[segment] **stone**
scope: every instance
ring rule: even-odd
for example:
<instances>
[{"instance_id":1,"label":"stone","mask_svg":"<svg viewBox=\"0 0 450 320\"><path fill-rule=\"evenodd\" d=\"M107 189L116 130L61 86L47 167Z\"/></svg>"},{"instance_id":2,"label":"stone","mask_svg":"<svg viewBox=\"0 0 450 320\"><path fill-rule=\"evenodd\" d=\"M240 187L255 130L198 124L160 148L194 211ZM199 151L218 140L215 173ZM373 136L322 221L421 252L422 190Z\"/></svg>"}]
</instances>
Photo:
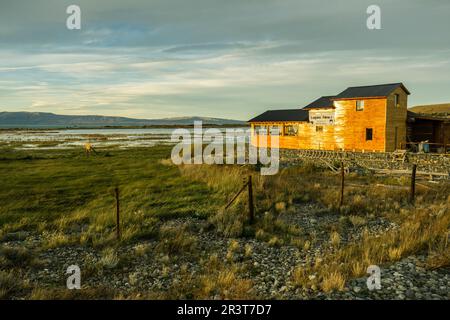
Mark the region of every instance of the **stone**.
<instances>
[{"instance_id":1,"label":"stone","mask_svg":"<svg viewBox=\"0 0 450 320\"><path fill-rule=\"evenodd\" d=\"M414 291L410 290L407 290L405 293L406 297L407 297L411 299L415 297L415 295Z\"/></svg>"}]
</instances>

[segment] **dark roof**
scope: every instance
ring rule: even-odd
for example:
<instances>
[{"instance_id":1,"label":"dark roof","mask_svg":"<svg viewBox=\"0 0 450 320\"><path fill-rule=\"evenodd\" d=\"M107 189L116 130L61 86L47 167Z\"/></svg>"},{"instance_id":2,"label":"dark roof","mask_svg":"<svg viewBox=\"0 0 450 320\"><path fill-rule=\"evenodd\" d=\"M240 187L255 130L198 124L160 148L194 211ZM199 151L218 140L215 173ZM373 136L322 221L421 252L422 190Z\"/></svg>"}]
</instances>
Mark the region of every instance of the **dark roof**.
<instances>
[{"instance_id":1,"label":"dark roof","mask_svg":"<svg viewBox=\"0 0 450 320\"><path fill-rule=\"evenodd\" d=\"M334 108L333 102L334 101L330 100L336 96L323 96L321 97L309 104L303 108L305 110L321 108Z\"/></svg>"},{"instance_id":2,"label":"dark roof","mask_svg":"<svg viewBox=\"0 0 450 320\"><path fill-rule=\"evenodd\" d=\"M249 122L277 122L298 121L308 121L309 117L309 114L307 110L297 109L290 109L286 110L270 110L263 113L248 121Z\"/></svg>"},{"instance_id":3,"label":"dark roof","mask_svg":"<svg viewBox=\"0 0 450 320\"><path fill-rule=\"evenodd\" d=\"M411 94L402 83L392 83L394 84L373 85L369 86L351 87L348 88L336 96L334 99L362 98L365 97L387 97L393 91L400 86L407 94Z\"/></svg>"},{"instance_id":4,"label":"dark roof","mask_svg":"<svg viewBox=\"0 0 450 320\"><path fill-rule=\"evenodd\" d=\"M409 122L413 122L417 119L429 120L434 121L441 121L450 123L450 119L443 117L436 116L432 115L422 114L414 112L408 110L407 113L407 119Z\"/></svg>"}]
</instances>

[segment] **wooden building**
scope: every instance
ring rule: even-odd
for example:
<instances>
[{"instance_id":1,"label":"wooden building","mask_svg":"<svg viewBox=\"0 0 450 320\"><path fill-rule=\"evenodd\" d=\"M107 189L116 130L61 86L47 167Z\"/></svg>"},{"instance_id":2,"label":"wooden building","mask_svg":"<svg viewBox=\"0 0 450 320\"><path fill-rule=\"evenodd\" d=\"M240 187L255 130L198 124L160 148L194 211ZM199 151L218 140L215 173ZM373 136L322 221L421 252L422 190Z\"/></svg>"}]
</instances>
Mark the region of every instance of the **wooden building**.
<instances>
[{"instance_id":1,"label":"wooden building","mask_svg":"<svg viewBox=\"0 0 450 320\"><path fill-rule=\"evenodd\" d=\"M447 152L450 147L450 119L442 118L426 115L419 114L408 111L407 118L407 138L406 147L414 150L418 150L418 143L426 141L429 145L430 152Z\"/></svg>"},{"instance_id":2,"label":"wooden building","mask_svg":"<svg viewBox=\"0 0 450 320\"><path fill-rule=\"evenodd\" d=\"M347 150L364 151L379 151L388 152L403 148L407 145L407 121L408 117L407 102L409 91L402 83L354 87L350 87L335 96L325 96L320 98L301 109L281 110L270 110L250 120L252 131L251 140L253 145L263 147L268 145L267 135L279 133L279 148L298 149Z\"/></svg>"}]
</instances>

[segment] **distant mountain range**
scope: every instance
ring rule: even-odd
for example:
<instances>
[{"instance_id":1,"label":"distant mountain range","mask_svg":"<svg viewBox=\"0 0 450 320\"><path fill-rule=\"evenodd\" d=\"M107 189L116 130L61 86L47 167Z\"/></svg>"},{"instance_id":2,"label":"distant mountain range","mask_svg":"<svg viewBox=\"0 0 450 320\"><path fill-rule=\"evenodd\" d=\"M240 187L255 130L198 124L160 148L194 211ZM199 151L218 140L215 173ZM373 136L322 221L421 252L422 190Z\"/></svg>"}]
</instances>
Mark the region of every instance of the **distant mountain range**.
<instances>
[{"instance_id":1,"label":"distant mountain range","mask_svg":"<svg viewBox=\"0 0 450 320\"><path fill-rule=\"evenodd\" d=\"M0 112L0 128L64 128L89 127L142 126L182 126L193 125L195 121L202 121L204 125L246 125L244 121L217 118L201 117L183 117L156 119L138 119L122 117L91 115L59 115L51 113L37 112Z\"/></svg>"}]
</instances>

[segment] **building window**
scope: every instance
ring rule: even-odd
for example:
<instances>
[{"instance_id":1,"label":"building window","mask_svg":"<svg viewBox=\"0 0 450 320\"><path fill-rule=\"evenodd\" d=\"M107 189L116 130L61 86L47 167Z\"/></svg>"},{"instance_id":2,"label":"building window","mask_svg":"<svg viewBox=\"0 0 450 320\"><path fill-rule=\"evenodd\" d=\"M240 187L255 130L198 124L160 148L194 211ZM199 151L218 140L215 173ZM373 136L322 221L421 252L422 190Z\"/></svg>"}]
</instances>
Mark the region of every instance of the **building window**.
<instances>
[{"instance_id":1,"label":"building window","mask_svg":"<svg viewBox=\"0 0 450 320\"><path fill-rule=\"evenodd\" d=\"M323 132L323 126L316 126L316 132Z\"/></svg>"},{"instance_id":2,"label":"building window","mask_svg":"<svg viewBox=\"0 0 450 320\"><path fill-rule=\"evenodd\" d=\"M366 141L372 141L373 139L373 129L371 128L366 128Z\"/></svg>"},{"instance_id":3,"label":"building window","mask_svg":"<svg viewBox=\"0 0 450 320\"><path fill-rule=\"evenodd\" d=\"M272 125L274 126L269 126L269 134L272 135L280 135L281 133L280 126L276 125Z\"/></svg>"},{"instance_id":4,"label":"building window","mask_svg":"<svg viewBox=\"0 0 450 320\"><path fill-rule=\"evenodd\" d=\"M260 125L257 125L254 127L254 131L256 135L267 135L267 126Z\"/></svg>"},{"instance_id":5,"label":"building window","mask_svg":"<svg viewBox=\"0 0 450 320\"><path fill-rule=\"evenodd\" d=\"M364 100L357 100L356 103L356 111L363 111L364 109Z\"/></svg>"},{"instance_id":6,"label":"building window","mask_svg":"<svg viewBox=\"0 0 450 320\"><path fill-rule=\"evenodd\" d=\"M395 94L394 97L394 105L397 107L401 106L400 105L400 101L399 97L400 98L399 94Z\"/></svg>"},{"instance_id":7,"label":"building window","mask_svg":"<svg viewBox=\"0 0 450 320\"><path fill-rule=\"evenodd\" d=\"M298 125L285 125L284 128L284 135L287 136L296 136L298 132Z\"/></svg>"}]
</instances>

